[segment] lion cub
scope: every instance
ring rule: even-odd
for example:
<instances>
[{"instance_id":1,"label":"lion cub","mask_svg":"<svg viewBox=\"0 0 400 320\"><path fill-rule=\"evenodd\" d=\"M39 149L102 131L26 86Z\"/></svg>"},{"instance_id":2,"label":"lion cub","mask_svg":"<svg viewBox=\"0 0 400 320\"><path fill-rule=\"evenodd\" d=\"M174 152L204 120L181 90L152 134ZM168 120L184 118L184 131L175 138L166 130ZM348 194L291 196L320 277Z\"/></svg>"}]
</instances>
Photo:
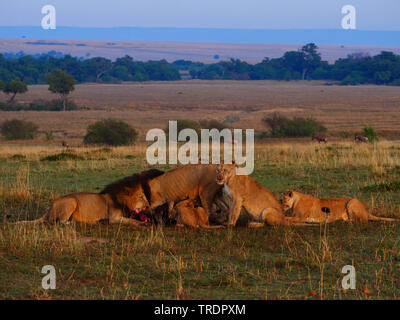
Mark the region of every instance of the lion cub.
<instances>
[{"instance_id":1,"label":"lion cub","mask_svg":"<svg viewBox=\"0 0 400 320\"><path fill-rule=\"evenodd\" d=\"M322 199L316 198L310 195L288 190L284 194L281 200L282 206L284 210L293 209L293 219L299 222L318 223L326 222L327 223L339 220L368 222L369 220L376 221L399 221L391 218L377 217L369 213L363 204L359 200L352 198L334 198Z\"/></svg>"},{"instance_id":2,"label":"lion cub","mask_svg":"<svg viewBox=\"0 0 400 320\"><path fill-rule=\"evenodd\" d=\"M248 226L255 227L261 226L265 223L271 225L290 225L294 224L290 217L285 217L282 210L279 202L272 193L256 181L247 175L236 175L236 164L219 164L216 169L216 182L220 185L224 185L224 189L230 199L228 226L235 226L240 214L242 207L248 212L257 223L252 223Z\"/></svg>"},{"instance_id":3,"label":"lion cub","mask_svg":"<svg viewBox=\"0 0 400 320\"><path fill-rule=\"evenodd\" d=\"M182 226L184 225L195 228L200 228L198 227L209 229L223 228L224 227L219 225L213 226L209 226L209 217L203 207L195 207L195 200L190 199L179 202L175 206L173 201L169 201L169 217L177 221L177 226Z\"/></svg>"}]
</instances>

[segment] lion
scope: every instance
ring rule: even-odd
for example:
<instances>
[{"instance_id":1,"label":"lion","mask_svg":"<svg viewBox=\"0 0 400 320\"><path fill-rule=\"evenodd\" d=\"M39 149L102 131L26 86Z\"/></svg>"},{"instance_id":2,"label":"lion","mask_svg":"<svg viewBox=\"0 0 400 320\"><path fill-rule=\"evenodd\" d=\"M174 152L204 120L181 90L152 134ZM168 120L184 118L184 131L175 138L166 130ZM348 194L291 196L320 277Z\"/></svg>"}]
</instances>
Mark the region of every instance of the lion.
<instances>
[{"instance_id":1,"label":"lion","mask_svg":"<svg viewBox=\"0 0 400 320\"><path fill-rule=\"evenodd\" d=\"M396 219L380 217L375 216L369 213L362 202L354 198L336 198L320 199L307 194L304 194L290 190L288 190L283 195L281 199L282 206L285 211L291 209L293 210L293 219L299 222L316 223L327 223L339 220L354 222L353 221L363 222L374 221L400 221Z\"/></svg>"},{"instance_id":2,"label":"lion","mask_svg":"<svg viewBox=\"0 0 400 320\"><path fill-rule=\"evenodd\" d=\"M205 210L201 207L195 207L196 201L191 199L179 202L175 206L173 201L168 201L169 209L169 217L176 220L176 225L180 227L184 225L194 228L200 228L211 229L224 228L224 226L218 225L210 226L209 221L209 217Z\"/></svg>"},{"instance_id":3,"label":"lion","mask_svg":"<svg viewBox=\"0 0 400 320\"><path fill-rule=\"evenodd\" d=\"M250 223L249 226L254 227L263 226L264 224L273 225L302 225L294 222L290 217L286 217L283 213L280 203L272 193L256 181L247 175L237 175L236 170L237 166L234 164L219 164L216 168L216 183L223 186L226 193L230 199L230 206L228 221L228 226L234 227L238 219L242 208L244 208L257 223Z\"/></svg>"},{"instance_id":4,"label":"lion","mask_svg":"<svg viewBox=\"0 0 400 320\"><path fill-rule=\"evenodd\" d=\"M194 200L199 197L203 208L209 217L212 207L212 205L216 197L217 193L221 191L222 187L215 182L215 165L211 164L187 164L176 168L148 181L149 193L148 199L150 203L150 208L151 210L170 201L177 203L183 200L189 199Z\"/></svg>"},{"instance_id":5,"label":"lion","mask_svg":"<svg viewBox=\"0 0 400 320\"><path fill-rule=\"evenodd\" d=\"M119 223L135 225L137 226L146 224L144 222L125 217L125 212L141 212L150 206L146 196L147 187L146 183L148 179L161 175L164 172L153 169L119 180L106 186L102 192L98 193L84 192L72 193L56 199L46 214L38 219L30 221L21 221L17 223L37 223L48 222L53 223L57 222L66 223L71 221L88 223L92 224L102 221L106 221L109 223Z\"/></svg>"}]
</instances>

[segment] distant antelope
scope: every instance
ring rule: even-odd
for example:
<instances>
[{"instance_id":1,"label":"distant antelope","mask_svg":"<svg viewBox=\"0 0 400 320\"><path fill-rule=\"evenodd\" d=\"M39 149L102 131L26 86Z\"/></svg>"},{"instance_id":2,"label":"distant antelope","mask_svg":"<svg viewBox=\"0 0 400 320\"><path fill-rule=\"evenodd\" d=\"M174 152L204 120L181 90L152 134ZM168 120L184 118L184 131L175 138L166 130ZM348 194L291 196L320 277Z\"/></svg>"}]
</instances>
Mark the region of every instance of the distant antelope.
<instances>
[{"instance_id":1,"label":"distant antelope","mask_svg":"<svg viewBox=\"0 0 400 320\"><path fill-rule=\"evenodd\" d=\"M70 148L70 146L66 141L62 141L62 147L66 148Z\"/></svg>"},{"instance_id":2,"label":"distant antelope","mask_svg":"<svg viewBox=\"0 0 400 320\"><path fill-rule=\"evenodd\" d=\"M367 143L368 141L368 137L363 136L359 135L355 135L355 139L354 137L355 142L362 142Z\"/></svg>"},{"instance_id":3,"label":"distant antelope","mask_svg":"<svg viewBox=\"0 0 400 320\"><path fill-rule=\"evenodd\" d=\"M322 142L327 143L328 141L327 137L325 137L317 135L313 135L312 137L312 141L315 140L319 142L320 143Z\"/></svg>"}]
</instances>

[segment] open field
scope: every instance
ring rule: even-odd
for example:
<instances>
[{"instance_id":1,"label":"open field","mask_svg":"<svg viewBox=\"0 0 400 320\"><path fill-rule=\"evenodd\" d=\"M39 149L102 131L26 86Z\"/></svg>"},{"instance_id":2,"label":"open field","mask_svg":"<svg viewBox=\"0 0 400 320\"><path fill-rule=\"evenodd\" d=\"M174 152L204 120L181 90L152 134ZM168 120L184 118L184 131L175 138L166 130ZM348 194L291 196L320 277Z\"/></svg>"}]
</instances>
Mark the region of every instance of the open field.
<instances>
[{"instance_id":1,"label":"open field","mask_svg":"<svg viewBox=\"0 0 400 320\"><path fill-rule=\"evenodd\" d=\"M0 119L22 119L34 121L42 132L53 131L56 137L55 141L45 141L44 134L31 141L0 141L0 298L49 299L100 298L175 299L369 299L398 299L400 295L400 223L371 223L367 225L336 223L323 228L317 227L247 229L243 224L233 230L196 231L171 227L138 229L131 227L99 224L94 226L82 225L12 225L5 223L6 216L11 221L36 218L43 215L52 201L61 195L76 191L99 191L107 184L117 179L149 168L145 158L146 144L140 141L136 146L112 148L80 147L87 125L99 119L111 117L127 121L140 131L140 140L144 139L146 131L155 127L165 128L169 119L223 119L236 115L240 120L229 125L236 128L254 128L258 131L267 130L260 119L276 111L289 116L313 116L327 126L331 136L327 145L314 144L308 139L280 139L256 140L255 171L252 176L278 196L288 188L322 197L350 196L360 198L376 215L400 218L400 87L376 86L326 86L319 82L236 81L178 81L174 82L127 83L115 85L86 84L77 86L71 98L79 105L91 109L65 112L0 112ZM364 124L371 124L383 137L378 144L357 144L339 137L339 132L359 132ZM53 264L57 271L57 290L46 291L41 288L41 266ZM62 152L59 139L66 139L73 146L72 150L81 160L41 161L44 157ZM341 288L341 267L353 264L357 272L357 289L345 291ZM54 99L45 86L30 86L28 94L17 96L18 101L24 103L39 99ZM166 171L172 167L157 167Z\"/></svg>"},{"instance_id":2,"label":"open field","mask_svg":"<svg viewBox=\"0 0 400 320\"><path fill-rule=\"evenodd\" d=\"M371 124L379 132L392 139L400 139L400 87L380 86L327 86L320 82L237 81L211 81L190 80L186 81L108 84L87 84L77 85L71 97L79 106L91 108L89 110L69 111L65 113L36 111L24 112L0 112L0 119L26 119L36 123L41 131L53 131L58 138L81 139L85 134L87 125L99 119L111 117L127 121L140 131L142 140L150 128L166 128L169 119L217 119L223 121L226 117L237 116L239 120L229 125L238 128L253 128L257 131L267 130L262 121L263 117L274 112L280 112L290 117L295 116L314 117L322 122L333 135L343 131L353 133L360 130L365 124ZM46 85L29 86L29 92L16 98L21 104L40 99L50 100L56 98L47 89ZM1 100L6 101L4 95Z\"/></svg>"},{"instance_id":3,"label":"open field","mask_svg":"<svg viewBox=\"0 0 400 320\"><path fill-rule=\"evenodd\" d=\"M211 63L232 58L239 59L252 63L257 63L262 61L265 57L274 58L280 57L287 51L297 51L304 44L256 44L236 43L194 42L115 41L49 40L27 39L3 39L0 39L0 52L14 53L22 51L28 54L39 54L51 51L55 51L79 57L90 58L99 56L108 58L113 60L128 55L139 61L158 60L165 59L171 62L181 59L207 63ZM340 58L346 58L348 54L359 52L369 53L372 56L378 54L382 51L391 51L398 54L400 52L400 48L395 46L387 47L380 46L332 45L318 44L323 59L332 62ZM215 54L219 56L219 60L214 58Z\"/></svg>"},{"instance_id":4,"label":"open field","mask_svg":"<svg viewBox=\"0 0 400 320\"><path fill-rule=\"evenodd\" d=\"M323 227L270 227L251 229L241 226L231 230L196 231L171 227L138 229L113 225L40 225L11 225L3 222L8 214L10 221L40 217L55 197L74 191L98 191L109 182L148 168L144 155L146 147L143 143L132 147L106 148L74 148L73 152L83 158L81 160L41 161L43 157L61 152L61 148L54 144L42 145L37 140L35 144L9 143L0 145L0 267L0 298L13 299L126 299L357 299L398 299L400 295L400 223L372 223L365 225L337 223ZM358 197L377 215L400 218L400 141L382 141L375 145L365 145L343 142L321 145L303 142L257 143L256 148L254 178L278 196L286 189L290 188L321 197L347 196ZM55 266L57 273L57 289L46 291L41 288L41 266L50 264ZM357 272L356 290L343 290L341 286L341 267L354 264ZM382 87L382 91L395 89Z\"/></svg>"}]
</instances>

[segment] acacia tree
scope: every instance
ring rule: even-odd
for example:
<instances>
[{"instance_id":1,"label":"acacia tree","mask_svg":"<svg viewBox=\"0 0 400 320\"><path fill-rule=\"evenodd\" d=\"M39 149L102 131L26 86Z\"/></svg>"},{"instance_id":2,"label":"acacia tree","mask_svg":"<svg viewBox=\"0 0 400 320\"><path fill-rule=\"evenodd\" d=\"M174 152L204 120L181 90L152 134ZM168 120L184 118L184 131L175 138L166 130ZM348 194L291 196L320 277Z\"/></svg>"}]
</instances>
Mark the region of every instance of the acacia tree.
<instances>
[{"instance_id":1,"label":"acacia tree","mask_svg":"<svg viewBox=\"0 0 400 320\"><path fill-rule=\"evenodd\" d=\"M73 76L68 74L63 71L59 69L55 69L47 76L47 82L49 85L49 89L52 93L59 94L63 103L63 110L66 111L66 103L68 95L74 90L75 80Z\"/></svg>"},{"instance_id":2,"label":"acacia tree","mask_svg":"<svg viewBox=\"0 0 400 320\"><path fill-rule=\"evenodd\" d=\"M27 85L18 78L15 79L5 84L4 89L3 91L7 94L13 94L8 102L8 103L12 103L12 102L17 94L22 94L28 91Z\"/></svg>"}]
</instances>

